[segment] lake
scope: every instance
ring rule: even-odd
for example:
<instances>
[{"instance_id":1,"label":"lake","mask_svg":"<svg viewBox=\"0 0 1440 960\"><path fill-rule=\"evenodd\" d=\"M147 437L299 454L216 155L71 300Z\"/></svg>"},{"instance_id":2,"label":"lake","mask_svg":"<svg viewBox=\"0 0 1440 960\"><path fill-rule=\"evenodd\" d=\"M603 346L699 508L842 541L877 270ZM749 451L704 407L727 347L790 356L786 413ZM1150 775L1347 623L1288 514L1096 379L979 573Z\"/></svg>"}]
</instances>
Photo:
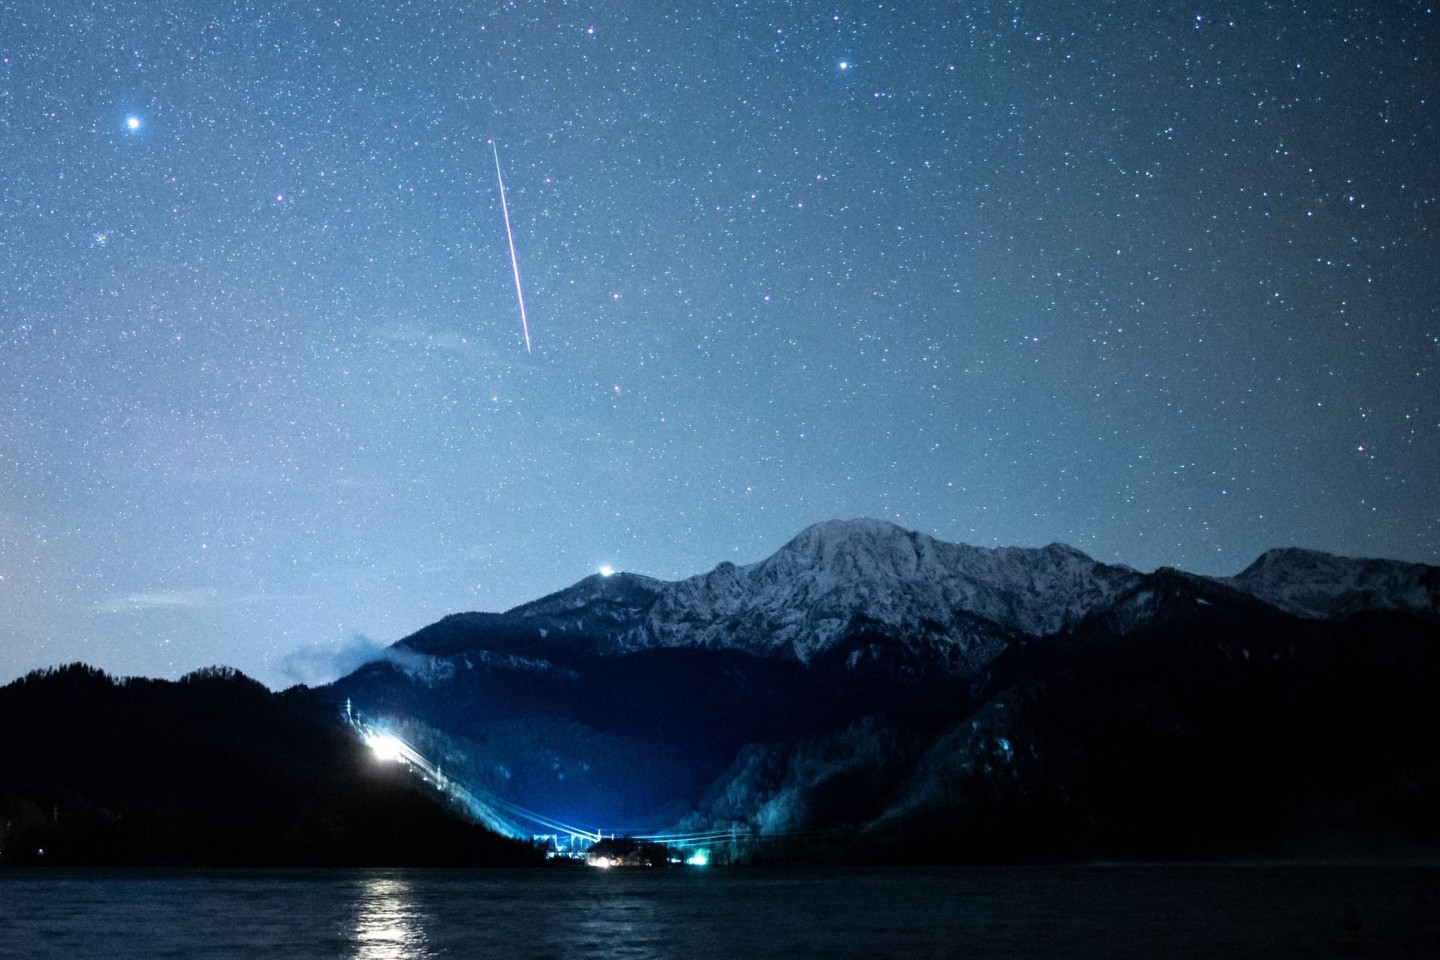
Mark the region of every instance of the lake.
<instances>
[{"instance_id":1,"label":"lake","mask_svg":"<svg viewBox=\"0 0 1440 960\"><path fill-rule=\"evenodd\" d=\"M416 960L433 957L566 960L570 958L725 958L1136 957L1298 958L1440 956L1440 868L1383 866L1171 865L1085 865L1081 866L878 870L676 869L181 871L65 870L0 870L0 956L22 958L212 958Z\"/></svg>"}]
</instances>

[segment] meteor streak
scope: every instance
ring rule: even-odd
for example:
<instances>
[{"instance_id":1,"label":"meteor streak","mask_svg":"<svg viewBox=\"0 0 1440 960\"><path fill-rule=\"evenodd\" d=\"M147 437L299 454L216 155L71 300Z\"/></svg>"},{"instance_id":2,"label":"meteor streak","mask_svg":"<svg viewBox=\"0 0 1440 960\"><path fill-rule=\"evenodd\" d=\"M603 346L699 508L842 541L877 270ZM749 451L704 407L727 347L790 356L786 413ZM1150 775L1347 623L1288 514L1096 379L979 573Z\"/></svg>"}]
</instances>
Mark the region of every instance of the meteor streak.
<instances>
[{"instance_id":1,"label":"meteor streak","mask_svg":"<svg viewBox=\"0 0 1440 960\"><path fill-rule=\"evenodd\" d=\"M498 146L491 140L494 156L503 215L507 233L507 239L515 282L518 304L527 353L531 353L531 344L519 271L505 191L498 153Z\"/></svg>"}]
</instances>

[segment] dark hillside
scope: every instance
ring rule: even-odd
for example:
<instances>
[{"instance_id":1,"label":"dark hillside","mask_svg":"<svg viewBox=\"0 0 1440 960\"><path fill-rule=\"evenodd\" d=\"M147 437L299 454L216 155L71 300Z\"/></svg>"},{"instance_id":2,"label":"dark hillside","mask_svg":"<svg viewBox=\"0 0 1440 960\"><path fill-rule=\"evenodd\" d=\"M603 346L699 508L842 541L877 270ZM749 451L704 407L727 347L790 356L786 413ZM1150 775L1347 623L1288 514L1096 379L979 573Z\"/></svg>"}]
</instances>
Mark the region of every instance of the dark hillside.
<instances>
[{"instance_id":1,"label":"dark hillside","mask_svg":"<svg viewBox=\"0 0 1440 960\"><path fill-rule=\"evenodd\" d=\"M942 738L912 774L907 800L874 828L862 846L877 859L959 861L1079 857L1200 858L1240 856L1387 856L1440 850L1440 638L1430 622L1398 614L1365 614L1340 623L1281 618L1245 629L1218 610L1214 621L1169 622L1117 637L1083 636L1013 651L996 666L998 689L986 709Z\"/></svg>"},{"instance_id":2,"label":"dark hillside","mask_svg":"<svg viewBox=\"0 0 1440 960\"><path fill-rule=\"evenodd\" d=\"M517 864L530 858L529 847L497 836L463 819L396 765L381 764L303 689L277 695L233 670L198 671L177 682L115 678L78 664L28 675L0 690L0 863L275 865Z\"/></svg>"}]
</instances>

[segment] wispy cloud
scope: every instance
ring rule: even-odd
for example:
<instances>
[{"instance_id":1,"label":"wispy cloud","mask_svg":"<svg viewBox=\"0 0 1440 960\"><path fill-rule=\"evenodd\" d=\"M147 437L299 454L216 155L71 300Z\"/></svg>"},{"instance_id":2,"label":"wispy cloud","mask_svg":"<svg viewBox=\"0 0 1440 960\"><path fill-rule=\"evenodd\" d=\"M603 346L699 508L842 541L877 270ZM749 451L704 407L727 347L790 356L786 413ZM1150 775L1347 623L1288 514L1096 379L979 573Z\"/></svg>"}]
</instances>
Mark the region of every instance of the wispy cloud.
<instances>
[{"instance_id":1,"label":"wispy cloud","mask_svg":"<svg viewBox=\"0 0 1440 960\"><path fill-rule=\"evenodd\" d=\"M114 614L162 610L198 609L210 605L213 600L211 593L203 590L147 590L111 594L98 601L95 608L100 612Z\"/></svg>"},{"instance_id":2,"label":"wispy cloud","mask_svg":"<svg viewBox=\"0 0 1440 960\"><path fill-rule=\"evenodd\" d=\"M416 651L388 646L363 635L357 634L348 640L336 643L318 643L303 647L284 657L277 666L279 673L293 681L311 686L328 683L352 672L367 663L383 660L393 663L408 672L425 672L433 668L432 658Z\"/></svg>"},{"instance_id":3,"label":"wispy cloud","mask_svg":"<svg viewBox=\"0 0 1440 960\"><path fill-rule=\"evenodd\" d=\"M456 331L441 329L432 329L413 324L400 323L376 328L376 334L382 340L412 344L421 347L459 354L470 353L477 349L477 343L469 337Z\"/></svg>"},{"instance_id":4,"label":"wispy cloud","mask_svg":"<svg viewBox=\"0 0 1440 960\"><path fill-rule=\"evenodd\" d=\"M210 588L187 589L154 589L111 593L96 602L94 609L100 613L117 614L164 610L196 610L226 606L269 605L284 602L313 602L313 597L301 594L265 593L240 593Z\"/></svg>"}]
</instances>

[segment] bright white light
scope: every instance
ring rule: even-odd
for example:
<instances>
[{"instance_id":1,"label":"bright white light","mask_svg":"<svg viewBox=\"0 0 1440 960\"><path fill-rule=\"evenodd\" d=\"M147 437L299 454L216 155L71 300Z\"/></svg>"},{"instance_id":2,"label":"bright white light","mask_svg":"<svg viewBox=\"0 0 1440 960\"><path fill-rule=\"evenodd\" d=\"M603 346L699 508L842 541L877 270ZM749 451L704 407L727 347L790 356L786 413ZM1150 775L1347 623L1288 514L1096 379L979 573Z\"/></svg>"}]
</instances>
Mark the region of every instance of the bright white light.
<instances>
[{"instance_id":1,"label":"bright white light","mask_svg":"<svg viewBox=\"0 0 1440 960\"><path fill-rule=\"evenodd\" d=\"M598 572L603 576L608 577L613 575L615 571L611 566L606 565L602 565Z\"/></svg>"},{"instance_id":2,"label":"bright white light","mask_svg":"<svg viewBox=\"0 0 1440 960\"><path fill-rule=\"evenodd\" d=\"M704 850L700 850L685 860L685 864L696 866L704 866L708 864L708 851Z\"/></svg>"},{"instance_id":3,"label":"bright white light","mask_svg":"<svg viewBox=\"0 0 1440 960\"><path fill-rule=\"evenodd\" d=\"M612 865L612 861L606 857L600 857L591 862L596 867L603 869L609 869Z\"/></svg>"},{"instance_id":4,"label":"bright white light","mask_svg":"<svg viewBox=\"0 0 1440 960\"><path fill-rule=\"evenodd\" d=\"M404 747L400 739L387 735L370 735L366 737L366 741L378 759L383 761L396 762L400 761L404 755Z\"/></svg>"},{"instance_id":5,"label":"bright white light","mask_svg":"<svg viewBox=\"0 0 1440 960\"><path fill-rule=\"evenodd\" d=\"M126 116L125 123L126 128L131 131L136 131L141 127L142 122L138 116L134 115Z\"/></svg>"}]
</instances>

